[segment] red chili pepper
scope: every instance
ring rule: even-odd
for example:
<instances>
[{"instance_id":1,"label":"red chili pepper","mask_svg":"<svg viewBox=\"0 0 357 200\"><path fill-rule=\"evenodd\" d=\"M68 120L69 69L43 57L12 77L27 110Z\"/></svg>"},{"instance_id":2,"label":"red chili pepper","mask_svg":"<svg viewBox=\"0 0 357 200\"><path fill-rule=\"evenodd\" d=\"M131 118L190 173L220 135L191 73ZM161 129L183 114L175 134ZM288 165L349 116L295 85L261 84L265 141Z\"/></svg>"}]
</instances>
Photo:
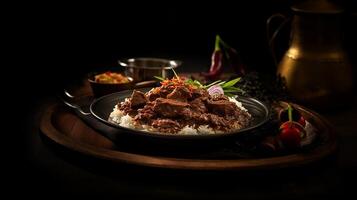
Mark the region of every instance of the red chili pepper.
<instances>
[{"instance_id":1,"label":"red chili pepper","mask_svg":"<svg viewBox=\"0 0 357 200\"><path fill-rule=\"evenodd\" d=\"M221 74L223 71L222 60L223 62L223 52L221 51L220 44L220 39L218 35L216 37L215 45L215 49L211 57L211 64L210 69L208 73L203 72L202 75L212 80L217 79Z\"/></svg>"},{"instance_id":2,"label":"red chili pepper","mask_svg":"<svg viewBox=\"0 0 357 200\"><path fill-rule=\"evenodd\" d=\"M216 79L222 74L223 70L222 61L223 63L223 56L225 56L229 63L230 67L231 67L235 70L238 75L244 75L245 73L245 67L241 60L240 54L233 48L231 47L222 40L218 34L216 37L215 45L215 49L212 55L211 60L211 64L210 69L208 73L202 73L202 75L209 79L214 80ZM220 45L223 45L223 50L221 50Z\"/></svg>"},{"instance_id":3,"label":"red chili pepper","mask_svg":"<svg viewBox=\"0 0 357 200\"><path fill-rule=\"evenodd\" d=\"M219 38L220 43L223 45L225 52L225 56L227 59L231 67L235 70L238 75L244 75L245 73L245 67L243 63L240 55L237 50L233 48L222 40L223 39Z\"/></svg>"},{"instance_id":4,"label":"red chili pepper","mask_svg":"<svg viewBox=\"0 0 357 200\"><path fill-rule=\"evenodd\" d=\"M211 60L211 64L210 71L207 73L202 73L202 75L208 78L213 80L219 77L219 76L222 72L223 71L222 62L223 55L222 51L218 50L220 51L215 51L212 55Z\"/></svg>"}]
</instances>

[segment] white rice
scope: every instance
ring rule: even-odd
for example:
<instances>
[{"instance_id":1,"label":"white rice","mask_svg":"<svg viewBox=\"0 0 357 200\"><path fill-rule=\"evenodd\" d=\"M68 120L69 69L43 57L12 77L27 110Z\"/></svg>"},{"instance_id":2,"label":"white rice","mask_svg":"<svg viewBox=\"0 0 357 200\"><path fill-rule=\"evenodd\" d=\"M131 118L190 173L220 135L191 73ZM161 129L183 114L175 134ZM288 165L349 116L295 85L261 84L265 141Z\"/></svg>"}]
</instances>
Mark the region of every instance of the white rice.
<instances>
[{"instance_id":1,"label":"white rice","mask_svg":"<svg viewBox=\"0 0 357 200\"><path fill-rule=\"evenodd\" d=\"M157 132L159 131L150 126L146 125L141 125L135 122L133 118L122 111L119 110L117 105L116 104L112 112L109 117L109 121L117 124L124 127L143 131L152 132ZM210 134L223 133L223 131L215 130L210 127L207 125L202 125L197 128L197 129L191 126L187 125L178 132L178 134L185 135L193 135L206 134ZM229 101L233 102L242 110L248 112L246 108L243 107L242 103L238 101L233 97L229 97ZM239 124L237 122L237 128L239 128ZM126 102L130 99L125 99Z\"/></svg>"},{"instance_id":2,"label":"white rice","mask_svg":"<svg viewBox=\"0 0 357 200\"><path fill-rule=\"evenodd\" d=\"M198 134L198 131L192 127L187 125L188 126L186 126L179 131L178 134L187 135L194 135Z\"/></svg>"},{"instance_id":3,"label":"white rice","mask_svg":"<svg viewBox=\"0 0 357 200\"><path fill-rule=\"evenodd\" d=\"M236 100L236 97L228 97L229 99L229 101L233 102L242 110L248 112L248 110L244 107L243 107L242 103Z\"/></svg>"}]
</instances>

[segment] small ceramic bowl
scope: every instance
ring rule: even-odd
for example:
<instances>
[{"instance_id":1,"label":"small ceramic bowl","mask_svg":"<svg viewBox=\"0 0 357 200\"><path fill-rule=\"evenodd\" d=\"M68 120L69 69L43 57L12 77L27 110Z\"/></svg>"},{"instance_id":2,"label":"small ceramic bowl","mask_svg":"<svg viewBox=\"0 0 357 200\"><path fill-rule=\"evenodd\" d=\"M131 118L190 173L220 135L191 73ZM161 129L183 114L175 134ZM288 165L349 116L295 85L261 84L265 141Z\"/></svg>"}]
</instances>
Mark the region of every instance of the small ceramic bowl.
<instances>
[{"instance_id":1,"label":"small ceramic bowl","mask_svg":"<svg viewBox=\"0 0 357 200\"><path fill-rule=\"evenodd\" d=\"M133 89L133 84L134 86L133 80L131 77L127 77L129 81L130 82L124 83L106 83L96 82L95 79L95 75L100 74L102 73L92 73L88 75L88 82L89 82L94 96L97 97L103 96L109 94L125 90Z\"/></svg>"},{"instance_id":2,"label":"small ceramic bowl","mask_svg":"<svg viewBox=\"0 0 357 200\"><path fill-rule=\"evenodd\" d=\"M92 90L94 96L96 97L100 97L109 94L126 90L136 89L137 88L150 87L154 87L159 82L155 81L147 81L135 82L132 77L127 77L129 81L128 83L104 83L96 82L95 79L95 75L100 74L102 73L92 73L88 75L88 81Z\"/></svg>"}]
</instances>

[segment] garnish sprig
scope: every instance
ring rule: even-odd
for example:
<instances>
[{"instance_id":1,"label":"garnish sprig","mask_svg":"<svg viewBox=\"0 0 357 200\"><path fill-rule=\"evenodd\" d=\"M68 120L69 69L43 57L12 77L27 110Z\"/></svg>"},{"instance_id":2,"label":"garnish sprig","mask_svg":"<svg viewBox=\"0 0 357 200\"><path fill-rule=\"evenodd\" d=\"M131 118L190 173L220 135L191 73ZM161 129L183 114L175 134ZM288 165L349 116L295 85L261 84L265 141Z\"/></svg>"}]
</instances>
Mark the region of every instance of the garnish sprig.
<instances>
[{"instance_id":1,"label":"garnish sprig","mask_svg":"<svg viewBox=\"0 0 357 200\"><path fill-rule=\"evenodd\" d=\"M234 86L241 80L241 77L238 77L238 78L228 81L229 82L225 81L218 80L211 83L207 85L204 85L197 80L187 79L184 80L184 83L195 87L198 88L208 89L212 87L219 87L223 89L224 95L231 96L235 96L237 92L238 93L244 93L244 91L238 87ZM162 82L166 81L168 80L162 77L154 76L154 77ZM173 68L172 70L177 80L181 80L181 79L175 71Z\"/></svg>"}]
</instances>

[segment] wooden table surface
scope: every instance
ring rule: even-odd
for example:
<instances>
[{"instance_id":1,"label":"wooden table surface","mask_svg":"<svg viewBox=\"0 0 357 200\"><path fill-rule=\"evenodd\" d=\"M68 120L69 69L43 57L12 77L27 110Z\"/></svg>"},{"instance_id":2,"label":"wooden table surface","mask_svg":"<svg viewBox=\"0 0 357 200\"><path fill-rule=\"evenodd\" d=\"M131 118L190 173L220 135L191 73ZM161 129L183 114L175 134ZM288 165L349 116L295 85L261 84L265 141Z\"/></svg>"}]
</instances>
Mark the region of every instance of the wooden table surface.
<instances>
[{"instance_id":1,"label":"wooden table surface","mask_svg":"<svg viewBox=\"0 0 357 200\"><path fill-rule=\"evenodd\" d=\"M224 172L196 171L162 170L123 164L119 165L86 157L60 147L54 144L39 133L39 124L42 111L46 104L57 99L44 96L39 99L26 118L27 122L24 128L25 134L25 158L26 162L21 172L21 180L17 186L29 196L38 196L46 192L65 197L73 195L80 196L108 196L122 198L154 198L158 197L170 199L239 199L243 198L254 199L266 199L287 198L291 199L314 198L339 197L355 193L357 173L357 134L355 130L357 119L357 100L347 109L332 113L321 114L333 124L338 133L339 141L339 149L335 154L318 163L301 168L294 168L271 171L241 172L228 171Z\"/></svg>"}]
</instances>

